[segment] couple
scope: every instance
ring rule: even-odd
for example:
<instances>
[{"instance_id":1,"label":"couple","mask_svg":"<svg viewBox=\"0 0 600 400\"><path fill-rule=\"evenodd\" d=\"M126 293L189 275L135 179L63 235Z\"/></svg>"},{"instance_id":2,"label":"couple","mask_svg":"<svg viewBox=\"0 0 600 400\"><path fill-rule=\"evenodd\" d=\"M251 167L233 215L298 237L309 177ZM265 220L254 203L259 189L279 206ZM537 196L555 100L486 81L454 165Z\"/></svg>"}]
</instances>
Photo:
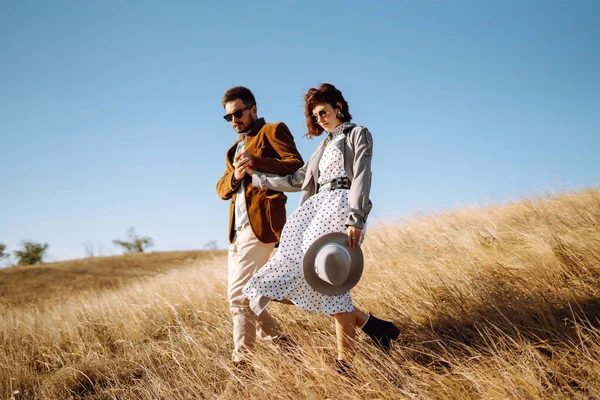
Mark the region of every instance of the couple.
<instances>
[{"instance_id":1,"label":"couple","mask_svg":"<svg viewBox=\"0 0 600 400\"><path fill-rule=\"evenodd\" d=\"M311 88L304 97L306 122L309 138L327 134L324 140L308 162L304 164L296 148L292 134L284 123L265 123L264 118L258 118L256 101L251 91L244 87L233 87L226 92L222 100L226 113L224 117L240 135L239 140L226 153L226 172L217 184L217 193L224 200L231 200L230 211L228 269L228 299L233 321L233 362L238 367L247 367L257 332L264 339L283 344L289 340L265 308L271 299L289 301L304 310L330 315L336 320L337 354L336 368L340 373L349 374L355 328L360 327L384 352L389 350L391 340L398 339L399 329L390 322L379 319L354 307L348 289L340 294L316 288L319 277L309 277L304 271L305 256L314 258L317 250L322 260L330 260L329 268L340 263L335 248L328 258L315 248L329 243L337 245L338 249L355 257L363 238L367 217L372 206L369 196L371 181L372 136L368 129L352 124L348 105L340 90L325 82L317 88ZM303 191L300 205L286 223L285 196L282 191ZM278 252L269 260L270 254L279 241Z\"/></svg>"}]
</instances>

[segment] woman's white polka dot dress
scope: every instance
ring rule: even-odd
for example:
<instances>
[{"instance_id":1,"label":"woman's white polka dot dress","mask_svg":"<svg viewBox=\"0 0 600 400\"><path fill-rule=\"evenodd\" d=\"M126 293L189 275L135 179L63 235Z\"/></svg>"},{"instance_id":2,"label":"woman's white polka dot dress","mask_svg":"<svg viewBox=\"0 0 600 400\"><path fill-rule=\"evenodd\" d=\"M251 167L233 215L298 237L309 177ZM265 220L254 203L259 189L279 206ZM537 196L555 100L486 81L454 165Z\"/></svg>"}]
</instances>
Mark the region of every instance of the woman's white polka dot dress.
<instances>
[{"instance_id":1,"label":"woman's white polka dot dress","mask_svg":"<svg viewBox=\"0 0 600 400\"><path fill-rule=\"evenodd\" d=\"M333 232L346 232L345 222L349 214L348 189L337 189L332 191L324 190L317 193L305 201L289 218L282 232L279 248L275 255L252 277L243 289L243 293L250 301L258 296L264 296L275 300L289 299L297 306L307 311L322 313L330 315L354 310L349 292L335 296L324 295L311 288L303 277L303 256L312 243L321 236ZM319 163L319 173L318 184L322 185L336 178L347 177L344 168L343 153L333 144L345 139L344 123L332 131L330 137Z\"/></svg>"}]
</instances>

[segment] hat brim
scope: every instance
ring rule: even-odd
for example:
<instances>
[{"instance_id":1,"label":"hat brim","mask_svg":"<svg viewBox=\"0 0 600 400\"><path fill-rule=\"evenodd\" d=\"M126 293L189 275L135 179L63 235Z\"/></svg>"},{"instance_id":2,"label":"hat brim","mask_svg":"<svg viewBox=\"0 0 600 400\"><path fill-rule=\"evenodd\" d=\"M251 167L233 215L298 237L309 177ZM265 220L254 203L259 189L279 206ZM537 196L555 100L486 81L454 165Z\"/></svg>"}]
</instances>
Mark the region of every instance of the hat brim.
<instances>
[{"instance_id":1,"label":"hat brim","mask_svg":"<svg viewBox=\"0 0 600 400\"><path fill-rule=\"evenodd\" d=\"M323 294L332 296L342 294L353 288L359 281L362 275L364 262L362 250L358 245L354 248L348 247L348 235L344 233L334 232L322 236L315 240L307 250L304 256L303 263L303 269L304 277L308 284L314 289ZM340 285L333 285L321 279L317 274L315 270L315 259L319 250L328 243L337 243L343 246L350 253L351 261L349 275L346 281Z\"/></svg>"}]
</instances>

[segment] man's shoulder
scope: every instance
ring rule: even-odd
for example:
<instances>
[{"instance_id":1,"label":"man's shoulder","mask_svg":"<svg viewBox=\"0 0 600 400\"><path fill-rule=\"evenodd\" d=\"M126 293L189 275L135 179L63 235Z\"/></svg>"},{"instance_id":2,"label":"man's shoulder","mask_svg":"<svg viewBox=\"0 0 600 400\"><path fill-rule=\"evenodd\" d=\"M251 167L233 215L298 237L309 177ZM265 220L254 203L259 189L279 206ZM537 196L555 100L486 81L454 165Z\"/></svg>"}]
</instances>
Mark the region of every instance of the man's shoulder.
<instances>
[{"instance_id":1,"label":"man's shoulder","mask_svg":"<svg viewBox=\"0 0 600 400\"><path fill-rule=\"evenodd\" d=\"M273 130L282 125L287 127L285 123L280 121L276 121L278 122L265 122L265 123L261 129L269 129Z\"/></svg>"},{"instance_id":2,"label":"man's shoulder","mask_svg":"<svg viewBox=\"0 0 600 400\"><path fill-rule=\"evenodd\" d=\"M278 122L268 122L264 124L260 131L261 133L268 134L273 134L278 131L285 130L283 131L289 132L289 129L285 123L280 121Z\"/></svg>"}]
</instances>

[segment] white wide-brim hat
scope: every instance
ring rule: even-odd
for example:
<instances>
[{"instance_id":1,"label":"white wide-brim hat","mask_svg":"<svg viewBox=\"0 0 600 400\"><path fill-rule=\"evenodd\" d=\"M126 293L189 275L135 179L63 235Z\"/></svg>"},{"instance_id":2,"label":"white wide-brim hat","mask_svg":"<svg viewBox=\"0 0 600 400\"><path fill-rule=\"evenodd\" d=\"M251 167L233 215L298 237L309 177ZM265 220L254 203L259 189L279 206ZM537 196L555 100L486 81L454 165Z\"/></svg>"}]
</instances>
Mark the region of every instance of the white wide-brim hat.
<instances>
[{"instance_id":1,"label":"white wide-brim hat","mask_svg":"<svg viewBox=\"0 0 600 400\"><path fill-rule=\"evenodd\" d=\"M313 242L304 255L303 266L304 276L307 282L312 288L325 295L339 295L348 291L356 285L360 279L363 271L363 256L361 248L357 245L354 249L348 246L348 234L335 232L324 235Z\"/></svg>"}]
</instances>

